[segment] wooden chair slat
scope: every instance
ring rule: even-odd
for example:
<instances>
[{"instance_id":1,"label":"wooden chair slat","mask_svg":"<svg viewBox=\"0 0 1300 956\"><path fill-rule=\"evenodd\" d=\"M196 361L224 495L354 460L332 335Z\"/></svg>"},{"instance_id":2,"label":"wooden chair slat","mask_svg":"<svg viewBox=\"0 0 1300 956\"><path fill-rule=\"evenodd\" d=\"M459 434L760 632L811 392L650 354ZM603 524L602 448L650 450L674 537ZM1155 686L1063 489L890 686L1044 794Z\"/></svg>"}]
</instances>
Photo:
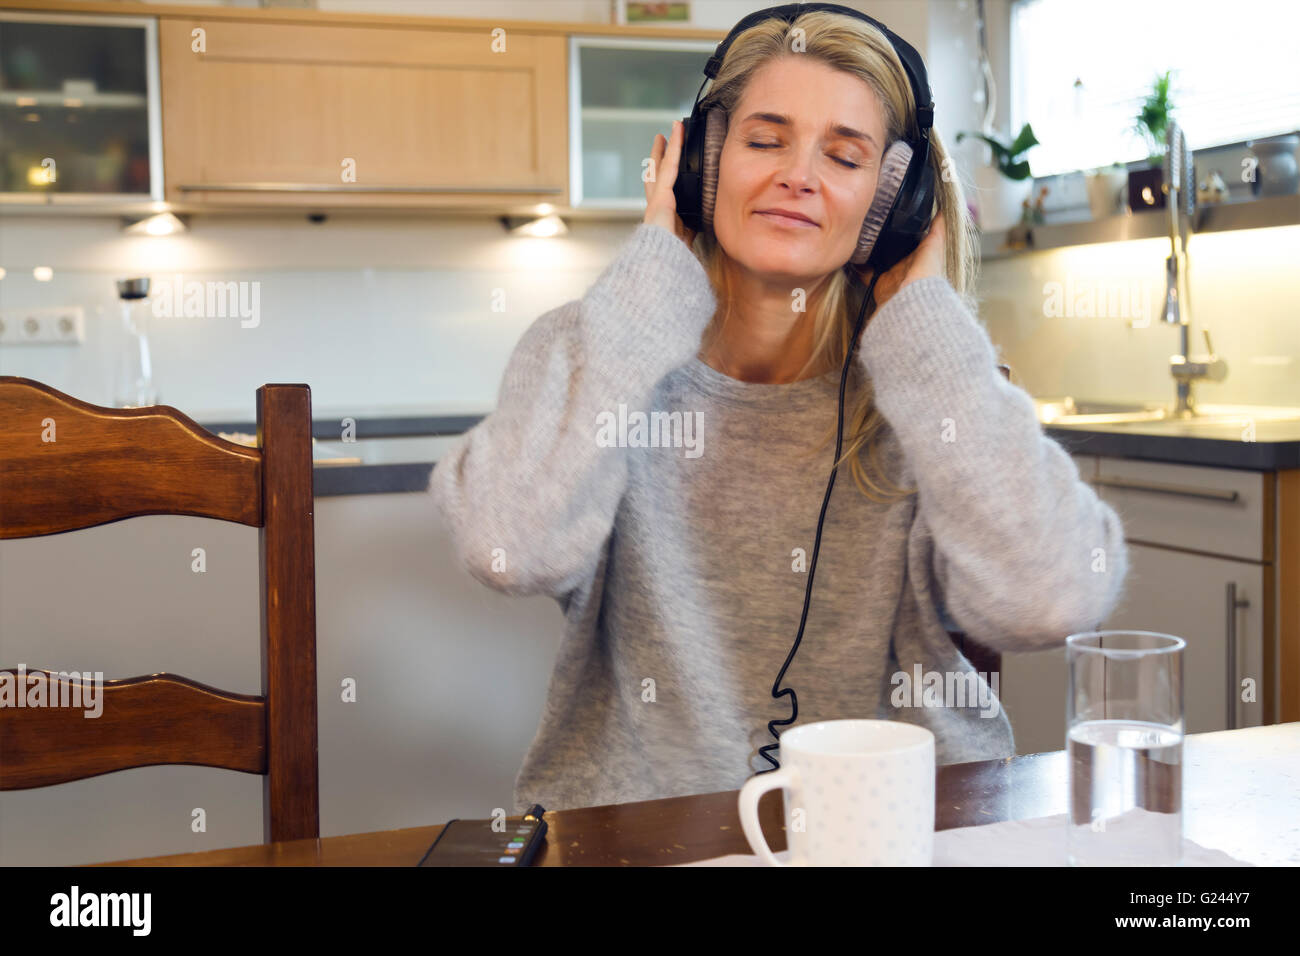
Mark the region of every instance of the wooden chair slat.
<instances>
[{"instance_id":1,"label":"wooden chair slat","mask_svg":"<svg viewBox=\"0 0 1300 956\"><path fill-rule=\"evenodd\" d=\"M25 700L45 700L45 706L28 707L2 706L0 714L0 791L48 786L130 768L162 764L193 764L261 774L266 772L266 706L263 698L224 692L177 675L165 673L103 682L102 695L95 704L100 716L88 716L81 684L40 669L19 675L13 668L0 672L0 689L7 683L26 695ZM57 754L57 766L48 759Z\"/></svg>"},{"instance_id":2,"label":"wooden chair slat","mask_svg":"<svg viewBox=\"0 0 1300 956\"><path fill-rule=\"evenodd\" d=\"M23 538L80 529L145 514L180 514L202 516L257 526L263 523L259 493L261 460L260 451L218 438L169 405L126 409L95 407L30 379L5 375L0 393L0 460L6 462L0 484L0 538Z\"/></svg>"}]
</instances>

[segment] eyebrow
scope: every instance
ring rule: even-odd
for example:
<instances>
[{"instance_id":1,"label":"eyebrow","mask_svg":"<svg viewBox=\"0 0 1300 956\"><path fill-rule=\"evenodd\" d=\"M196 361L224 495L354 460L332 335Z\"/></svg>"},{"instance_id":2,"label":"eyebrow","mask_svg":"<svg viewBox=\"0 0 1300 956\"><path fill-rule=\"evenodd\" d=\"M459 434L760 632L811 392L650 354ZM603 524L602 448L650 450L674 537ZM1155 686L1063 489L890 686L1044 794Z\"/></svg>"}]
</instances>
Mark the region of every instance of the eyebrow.
<instances>
[{"instance_id":1,"label":"eyebrow","mask_svg":"<svg viewBox=\"0 0 1300 956\"><path fill-rule=\"evenodd\" d=\"M843 124L830 123L827 128L833 133L838 136L866 141L879 148L874 138L868 134ZM792 126L792 121L789 115L760 111L749 114L743 119L742 123L756 119L784 126Z\"/></svg>"}]
</instances>

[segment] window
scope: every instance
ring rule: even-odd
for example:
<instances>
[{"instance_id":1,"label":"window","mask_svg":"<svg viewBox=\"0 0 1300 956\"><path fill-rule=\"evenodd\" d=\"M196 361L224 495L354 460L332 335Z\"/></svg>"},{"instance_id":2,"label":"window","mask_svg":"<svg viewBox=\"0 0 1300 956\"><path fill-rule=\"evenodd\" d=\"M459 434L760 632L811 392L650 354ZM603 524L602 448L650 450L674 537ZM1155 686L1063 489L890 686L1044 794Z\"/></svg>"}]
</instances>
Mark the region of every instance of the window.
<instances>
[{"instance_id":1,"label":"window","mask_svg":"<svg viewBox=\"0 0 1300 956\"><path fill-rule=\"evenodd\" d=\"M1300 72L1295 53L1300 31L1300 4L1290 0L1259 0L1245 5L1213 0L1017 0L1011 11L1011 113L1013 133L1029 121L1041 145L1027 153L1035 177L1147 158L1145 140L1132 130L1134 119L1156 75L1173 69L1170 98L1191 150L1295 131L1300 127Z\"/></svg>"}]
</instances>

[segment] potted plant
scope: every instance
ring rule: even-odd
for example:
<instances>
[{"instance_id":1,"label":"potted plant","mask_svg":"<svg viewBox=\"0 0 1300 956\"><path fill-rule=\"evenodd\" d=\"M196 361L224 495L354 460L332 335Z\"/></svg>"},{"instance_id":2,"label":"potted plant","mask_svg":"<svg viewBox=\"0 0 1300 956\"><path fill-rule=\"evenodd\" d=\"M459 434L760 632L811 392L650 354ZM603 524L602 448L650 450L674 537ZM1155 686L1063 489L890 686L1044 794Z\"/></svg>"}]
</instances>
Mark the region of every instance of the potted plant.
<instances>
[{"instance_id":1,"label":"potted plant","mask_svg":"<svg viewBox=\"0 0 1300 956\"><path fill-rule=\"evenodd\" d=\"M1163 185L1163 158L1167 148L1166 137L1174 106L1170 97L1172 70L1156 76L1150 90L1134 119L1134 129L1144 140L1148 148L1148 168L1128 172L1128 185L1129 207L1135 211L1163 208L1165 204Z\"/></svg>"},{"instance_id":2,"label":"potted plant","mask_svg":"<svg viewBox=\"0 0 1300 956\"><path fill-rule=\"evenodd\" d=\"M1030 125L1026 123L1012 142L1005 143L994 137L981 133L961 131L955 136L958 143L968 136L986 143L992 150L993 164L976 168L976 186L979 193L990 197L990 202L980 201L980 227L985 230L1005 228L1018 224L1021 219L1023 202L1030 197L1032 189L1032 175L1029 162L1023 157L1029 149L1039 144Z\"/></svg>"}]
</instances>

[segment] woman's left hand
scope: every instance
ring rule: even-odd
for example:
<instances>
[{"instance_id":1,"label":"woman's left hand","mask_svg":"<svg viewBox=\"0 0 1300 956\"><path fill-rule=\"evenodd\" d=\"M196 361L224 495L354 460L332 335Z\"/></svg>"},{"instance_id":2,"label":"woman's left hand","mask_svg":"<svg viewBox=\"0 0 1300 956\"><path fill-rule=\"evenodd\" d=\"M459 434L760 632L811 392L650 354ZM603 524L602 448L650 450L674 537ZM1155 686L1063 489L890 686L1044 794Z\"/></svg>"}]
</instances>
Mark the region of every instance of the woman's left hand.
<instances>
[{"instance_id":1,"label":"woman's left hand","mask_svg":"<svg viewBox=\"0 0 1300 956\"><path fill-rule=\"evenodd\" d=\"M942 213L936 213L925 237L913 252L882 274L875 287L874 294L877 310L909 283L924 278L945 276L945 227ZM867 266L858 270L864 284L869 283L874 270Z\"/></svg>"}]
</instances>

